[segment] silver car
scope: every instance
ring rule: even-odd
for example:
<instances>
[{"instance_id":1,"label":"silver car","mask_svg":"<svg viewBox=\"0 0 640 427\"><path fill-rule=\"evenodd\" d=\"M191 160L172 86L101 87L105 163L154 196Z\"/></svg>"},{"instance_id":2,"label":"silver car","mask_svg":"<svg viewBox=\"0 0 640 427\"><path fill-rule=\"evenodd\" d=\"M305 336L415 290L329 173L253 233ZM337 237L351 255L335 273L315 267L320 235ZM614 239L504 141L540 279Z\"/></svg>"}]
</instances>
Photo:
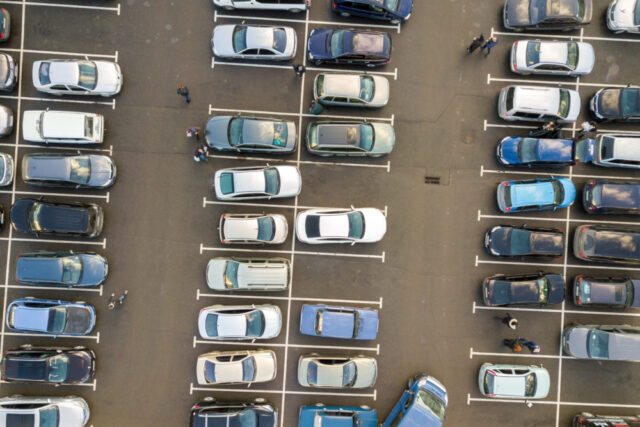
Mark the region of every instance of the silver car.
<instances>
[{"instance_id":1,"label":"silver car","mask_svg":"<svg viewBox=\"0 0 640 427\"><path fill-rule=\"evenodd\" d=\"M14 119L14 115L12 110L8 107L0 105L0 137L10 135L13 129Z\"/></svg>"},{"instance_id":2,"label":"silver car","mask_svg":"<svg viewBox=\"0 0 640 427\"><path fill-rule=\"evenodd\" d=\"M227 10L243 9L266 10L274 10L294 12L301 12L310 8L311 4L311 0L213 0L214 5L221 7Z\"/></svg>"},{"instance_id":3,"label":"silver car","mask_svg":"<svg viewBox=\"0 0 640 427\"><path fill-rule=\"evenodd\" d=\"M577 358L584 359L617 360L622 361L640 361L640 327L636 326L622 325L573 325L565 328L562 334L562 341L563 349L566 354Z\"/></svg>"},{"instance_id":4,"label":"silver car","mask_svg":"<svg viewBox=\"0 0 640 427\"><path fill-rule=\"evenodd\" d=\"M525 75L532 74L539 74L573 76L580 76L589 74L592 70L595 62L595 56L593 46L586 42L563 41L519 40L513 43L511 51L511 70L516 73Z\"/></svg>"},{"instance_id":5,"label":"silver car","mask_svg":"<svg viewBox=\"0 0 640 427\"><path fill-rule=\"evenodd\" d=\"M222 340L241 340L272 339L279 335L282 324L282 316L279 307L272 305L257 305L234 306L215 305L201 309L198 318L198 327L200 335L203 339Z\"/></svg>"},{"instance_id":6,"label":"silver car","mask_svg":"<svg viewBox=\"0 0 640 427\"><path fill-rule=\"evenodd\" d=\"M67 59L52 59L33 62L32 75L33 85L38 91L55 95L88 95L113 96L120 92L123 80L120 68L117 63L108 61L98 61Z\"/></svg>"},{"instance_id":7,"label":"silver car","mask_svg":"<svg viewBox=\"0 0 640 427\"><path fill-rule=\"evenodd\" d=\"M327 106L366 107L378 108L387 105L389 98L389 82L387 78L378 75L360 74L350 74L322 73L317 75L314 81L314 96L315 100Z\"/></svg>"},{"instance_id":8,"label":"silver car","mask_svg":"<svg viewBox=\"0 0 640 427\"><path fill-rule=\"evenodd\" d=\"M201 385L224 384L250 384L270 381L275 379L277 370L276 356L274 352L270 350L256 350L254 351L216 351L199 355L197 359L196 370L197 382Z\"/></svg>"},{"instance_id":9,"label":"silver car","mask_svg":"<svg viewBox=\"0 0 640 427\"><path fill-rule=\"evenodd\" d=\"M288 226L286 218L280 214L231 214L227 213L221 215L219 226L219 236L222 244L278 244L282 243L286 240L288 233Z\"/></svg>"},{"instance_id":10,"label":"silver car","mask_svg":"<svg viewBox=\"0 0 640 427\"><path fill-rule=\"evenodd\" d=\"M607 134L600 134L596 139L594 164L600 166L640 169L640 136Z\"/></svg>"},{"instance_id":11,"label":"silver car","mask_svg":"<svg viewBox=\"0 0 640 427\"><path fill-rule=\"evenodd\" d=\"M7 91L11 91L15 86L17 82L18 67L11 55L4 53L0 53L0 90Z\"/></svg>"},{"instance_id":12,"label":"silver car","mask_svg":"<svg viewBox=\"0 0 640 427\"><path fill-rule=\"evenodd\" d=\"M516 399L544 399L548 394L550 386L550 377L548 372L544 367L533 365L522 365L500 364L484 363L479 370L478 381L479 390L482 395L493 398Z\"/></svg>"},{"instance_id":13,"label":"silver car","mask_svg":"<svg viewBox=\"0 0 640 427\"><path fill-rule=\"evenodd\" d=\"M66 397L32 397L26 396L14 395L10 397L0 398L0 425L5 426L15 425L28 427L45 426L82 427L88 423L90 416L90 410L86 401L79 397L70 396Z\"/></svg>"},{"instance_id":14,"label":"silver car","mask_svg":"<svg viewBox=\"0 0 640 427\"><path fill-rule=\"evenodd\" d=\"M0 186L6 186L12 183L14 175L14 162L12 156L4 153L0 153Z\"/></svg>"},{"instance_id":15,"label":"silver car","mask_svg":"<svg viewBox=\"0 0 640 427\"><path fill-rule=\"evenodd\" d=\"M300 193L302 184L301 175L297 167L293 166L258 166L224 169L216 171L214 178L214 186L216 197L220 200L232 200L265 199L295 197Z\"/></svg>"},{"instance_id":16,"label":"silver car","mask_svg":"<svg viewBox=\"0 0 640 427\"><path fill-rule=\"evenodd\" d=\"M298 367L298 381L301 386L307 387L330 388L348 389L353 388L366 388L371 387L375 384L377 377L377 362L373 357L363 356L344 357L322 356L312 354L300 356Z\"/></svg>"},{"instance_id":17,"label":"silver car","mask_svg":"<svg viewBox=\"0 0 640 427\"><path fill-rule=\"evenodd\" d=\"M276 154L286 154L295 151L297 140L296 124L292 121L285 121L273 118L248 117L238 116L213 116L207 122L205 132L206 144L216 150L223 151L254 152Z\"/></svg>"},{"instance_id":18,"label":"silver car","mask_svg":"<svg viewBox=\"0 0 640 427\"><path fill-rule=\"evenodd\" d=\"M103 155L76 155L45 153L25 154L22 161L22 178L24 182L33 185L55 187L98 188L107 188L114 183L116 176L116 168L111 158Z\"/></svg>"},{"instance_id":19,"label":"silver car","mask_svg":"<svg viewBox=\"0 0 640 427\"><path fill-rule=\"evenodd\" d=\"M234 59L269 60L289 60L295 57L297 44L297 35L292 27L284 27L245 25L219 25L214 28L211 42L214 55L221 58Z\"/></svg>"},{"instance_id":20,"label":"silver car","mask_svg":"<svg viewBox=\"0 0 640 427\"><path fill-rule=\"evenodd\" d=\"M606 13L606 17L607 27L612 31L616 33L621 33L625 32L634 33L640 33L640 19L637 18L640 16L640 0L613 0L609 6Z\"/></svg>"},{"instance_id":21,"label":"silver car","mask_svg":"<svg viewBox=\"0 0 640 427\"><path fill-rule=\"evenodd\" d=\"M216 291L283 291L291 284L291 264L289 260L284 258L230 258L218 257L210 260L207 265L206 272L206 279L208 287Z\"/></svg>"}]
</instances>

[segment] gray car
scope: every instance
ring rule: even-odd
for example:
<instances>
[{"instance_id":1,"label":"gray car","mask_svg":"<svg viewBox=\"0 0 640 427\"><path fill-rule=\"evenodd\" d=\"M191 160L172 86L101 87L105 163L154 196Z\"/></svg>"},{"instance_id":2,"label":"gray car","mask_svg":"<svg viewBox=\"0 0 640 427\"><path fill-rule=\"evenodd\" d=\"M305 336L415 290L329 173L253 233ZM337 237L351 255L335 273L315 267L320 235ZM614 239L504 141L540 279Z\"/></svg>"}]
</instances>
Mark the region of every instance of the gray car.
<instances>
[{"instance_id":1,"label":"gray car","mask_svg":"<svg viewBox=\"0 0 640 427\"><path fill-rule=\"evenodd\" d=\"M12 56L8 54L4 53L0 53L0 90L7 91L11 91L15 86L17 82L17 77L18 67L15 62Z\"/></svg>"},{"instance_id":2,"label":"gray car","mask_svg":"<svg viewBox=\"0 0 640 427\"><path fill-rule=\"evenodd\" d=\"M294 29L290 27L285 27L245 25L219 25L214 28L211 44L213 53L216 57L231 59L270 60L289 60L295 57L297 44L297 37Z\"/></svg>"},{"instance_id":3,"label":"gray car","mask_svg":"<svg viewBox=\"0 0 640 427\"><path fill-rule=\"evenodd\" d=\"M207 145L217 150L224 151L253 152L277 154L285 154L295 151L297 140L296 126L293 121L285 121L273 118L245 117L239 115L235 116L214 116L209 119L206 125L205 138Z\"/></svg>"},{"instance_id":4,"label":"gray car","mask_svg":"<svg viewBox=\"0 0 640 427\"><path fill-rule=\"evenodd\" d=\"M57 252L38 251L40 252L24 253L19 255L16 264L16 281L23 284L34 285L42 285L65 286L77 288L95 287L103 283L108 274L108 264L106 258L91 252L82 252L74 253L73 251Z\"/></svg>"},{"instance_id":5,"label":"gray car","mask_svg":"<svg viewBox=\"0 0 640 427\"><path fill-rule=\"evenodd\" d=\"M291 284L291 263L288 259L280 258L230 258L218 257L210 260L207 265L206 272L206 279L208 287L216 291L283 291Z\"/></svg>"},{"instance_id":6,"label":"gray car","mask_svg":"<svg viewBox=\"0 0 640 427\"><path fill-rule=\"evenodd\" d=\"M598 307L617 308L640 307L640 280L623 277L589 277L577 276L574 280L574 292L573 301L575 305L586 307Z\"/></svg>"},{"instance_id":7,"label":"gray car","mask_svg":"<svg viewBox=\"0 0 640 427\"><path fill-rule=\"evenodd\" d=\"M548 371L541 366L531 365L521 365L501 364L483 363L479 371L478 378L479 391L483 395L492 398L515 399L543 399L548 396L550 385L550 377Z\"/></svg>"},{"instance_id":8,"label":"gray car","mask_svg":"<svg viewBox=\"0 0 640 427\"><path fill-rule=\"evenodd\" d=\"M0 137L10 135L13 129L14 119L14 115L12 110L8 107L0 105Z\"/></svg>"},{"instance_id":9,"label":"gray car","mask_svg":"<svg viewBox=\"0 0 640 427\"><path fill-rule=\"evenodd\" d=\"M298 381L301 386L308 387L349 389L352 388L366 388L371 387L375 384L377 376L377 363L375 358L366 356L346 356L342 357L328 356L320 356L313 354L309 355L304 355L299 358L298 369Z\"/></svg>"},{"instance_id":10,"label":"gray car","mask_svg":"<svg viewBox=\"0 0 640 427\"><path fill-rule=\"evenodd\" d=\"M378 157L392 152L395 142L395 133L393 128L390 124L382 122L371 122L363 121L359 122L347 121L328 121L326 122L312 122L308 125L306 133L306 144L308 152L321 156L363 156Z\"/></svg>"},{"instance_id":11,"label":"gray car","mask_svg":"<svg viewBox=\"0 0 640 427\"><path fill-rule=\"evenodd\" d=\"M617 360L620 361L640 361L640 327L636 326L622 325L572 325L565 328L562 334L562 343L563 349L566 354L577 358L584 359Z\"/></svg>"},{"instance_id":12,"label":"gray car","mask_svg":"<svg viewBox=\"0 0 640 427\"><path fill-rule=\"evenodd\" d=\"M117 63L108 61L94 61L78 59L53 59L41 61L34 61L32 69L32 79L35 89L41 92L57 95L89 95L112 96L120 92L123 81L121 70Z\"/></svg>"},{"instance_id":13,"label":"gray car","mask_svg":"<svg viewBox=\"0 0 640 427\"><path fill-rule=\"evenodd\" d=\"M615 167L640 169L640 136L628 135L602 134L597 136L595 146L595 157L593 161L595 165L607 167Z\"/></svg>"},{"instance_id":14,"label":"gray car","mask_svg":"<svg viewBox=\"0 0 640 427\"><path fill-rule=\"evenodd\" d=\"M39 153L37 154L24 154L22 162L22 177L25 183L40 186L86 188L105 188L110 186L114 183L116 175L116 168L111 158L103 155L75 155Z\"/></svg>"}]
</instances>

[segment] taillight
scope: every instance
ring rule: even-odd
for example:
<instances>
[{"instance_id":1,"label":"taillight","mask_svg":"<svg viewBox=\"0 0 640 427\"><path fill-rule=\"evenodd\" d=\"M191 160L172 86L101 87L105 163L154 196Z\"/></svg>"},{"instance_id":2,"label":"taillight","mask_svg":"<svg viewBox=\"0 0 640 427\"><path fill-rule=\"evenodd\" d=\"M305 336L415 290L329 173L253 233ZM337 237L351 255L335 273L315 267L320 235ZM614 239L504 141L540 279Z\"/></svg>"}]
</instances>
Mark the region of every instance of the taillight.
<instances>
[{"instance_id":1,"label":"taillight","mask_svg":"<svg viewBox=\"0 0 640 427\"><path fill-rule=\"evenodd\" d=\"M0 38L5 38L5 32L1 32L0 34Z\"/></svg>"},{"instance_id":2,"label":"taillight","mask_svg":"<svg viewBox=\"0 0 640 427\"><path fill-rule=\"evenodd\" d=\"M584 256L583 251L580 251L580 257L583 258L584 258Z\"/></svg>"},{"instance_id":3,"label":"taillight","mask_svg":"<svg viewBox=\"0 0 640 427\"><path fill-rule=\"evenodd\" d=\"M337 3L335 2L333 2L333 6L332 6L334 9L337 8Z\"/></svg>"},{"instance_id":4,"label":"taillight","mask_svg":"<svg viewBox=\"0 0 640 427\"><path fill-rule=\"evenodd\" d=\"M596 183L596 181L590 181L589 184L591 185L595 185Z\"/></svg>"},{"instance_id":5,"label":"taillight","mask_svg":"<svg viewBox=\"0 0 640 427\"><path fill-rule=\"evenodd\" d=\"M594 206L590 206L589 205L588 210L593 211L591 210L595 210L595 207Z\"/></svg>"},{"instance_id":6,"label":"taillight","mask_svg":"<svg viewBox=\"0 0 640 427\"><path fill-rule=\"evenodd\" d=\"M200 408L200 405L195 405L194 404L193 409L197 409Z\"/></svg>"},{"instance_id":7,"label":"taillight","mask_svg":"<svg viewBox=\"0 0 640 427\"><path fill-rule=\"evenodd\" d=\"M505 212L509 212L512 208L510 207L506 207L505 210Z\"/></svg>"},{"instance_id":8,"label":"taillight","mask_svg":"<svg viewBox=\"0 0 640 427\"><path fill-rule=\"evenodd\" d=\"M503 186L507 187L510 185L508 184L510 183L506 182L502 184L504 185Z\"/></svg>"}]
</instances>

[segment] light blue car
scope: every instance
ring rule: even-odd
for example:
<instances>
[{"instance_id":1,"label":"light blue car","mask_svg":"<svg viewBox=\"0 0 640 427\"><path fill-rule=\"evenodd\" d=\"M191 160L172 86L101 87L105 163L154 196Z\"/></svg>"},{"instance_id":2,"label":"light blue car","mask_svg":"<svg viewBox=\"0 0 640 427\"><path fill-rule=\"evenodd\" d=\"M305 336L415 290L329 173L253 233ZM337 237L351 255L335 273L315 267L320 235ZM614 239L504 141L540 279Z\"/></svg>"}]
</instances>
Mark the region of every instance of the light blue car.
<instances>
[{"instance_id":1,"label":"light blue car","mask_svg":"<svg viewBox=\"0 0 640 427\"><path fill-rule=\"evenodd\" d=\"M321 404L305 406L300 408L299 427L351 427L355 426L360 427L377 427L378 420L376 410L363 406L359 407L325 406Z\"/></svg>"},{"instance_id":2,"label":"light blue car","mask_svg":"<svg viewBox=\"0 0 640 427\"><path fill-rule=\"evenodd\" d=\"M545 210L563 208L570 206L575 201L576 191L574 184L568 178L557 178L552 177L529 180L513 181L502 182L498 185L497 192L497 200L499 208L502 212L509 213L527 211Z\"/></svg>"},{"instance_id":3,"label":"light blue car","mask_svg":"<svg viewBox=\"0 0 640 427\"><path fill-rule=\"evenodd\" d=\"M432 377L425 374L421 374L414 378L409 379L407 388L393 408L382 425L382 427L388 427L392 426L401 427L441 427L445 418L448 400L446 388L439 381Z\"/></svg>"}]
</instances>

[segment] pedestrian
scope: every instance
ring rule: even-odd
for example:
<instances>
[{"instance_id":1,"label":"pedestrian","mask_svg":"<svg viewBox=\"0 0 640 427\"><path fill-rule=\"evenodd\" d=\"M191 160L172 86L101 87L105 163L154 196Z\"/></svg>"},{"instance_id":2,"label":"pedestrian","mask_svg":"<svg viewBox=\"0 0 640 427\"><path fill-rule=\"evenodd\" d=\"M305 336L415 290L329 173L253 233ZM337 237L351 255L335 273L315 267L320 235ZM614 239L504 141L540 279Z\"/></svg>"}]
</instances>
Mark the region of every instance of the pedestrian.
<instances>
[{"instance_id":1,"label":"pedestrian","mask_svg":"<svg viewBox=\"0 0 640 427\"><path fill-rule=\"evenodd\" d=\"M540 346L534 342L533 341L529 341L523 338L519 338L519 342L522 346L527 347L530 351L532 353L540 353Z\"/></svg>"},{"instance_id":2,"label":"pedestrian","mask_svg":"<svg viewBox=\"0 0 640 427\"><path fill-rule=\"evenodd\" d=\"M180 95L185 97L185 101L190 104L190 100L188 87L184 86L181 84L179 84L177 89L177 93Z\"/></svg>"},{"instance_id":3,"label":"pedestrian","mask_svg":"<svg viewBox=\"0 0 640 427\"><path fill-rule=\"evenodd\" d=\"M508 312L504 317L500 317L496 316L497 319L501 320L501 322L511 329L515 330L516 329L518 324L518 320L510 315Z\"/></svg>"},{"instance_id":4,"label":"pedestrian","mask_svg":"<svg viewBox=\"0 0 640 427\"><path fill-rule=\"evenodd\" d=\"M110 298L109 296L108 308L109 310L113 310L115 307L116 297L115 293L111 293Z\"/></svg>"},{"instance_id":5,"label":"pedestrian","mask_svg":"<svg viewBox=\"0 0 640 427\"><path fill-rule=\"evenodd\" d=\"M208 161L207 157L208 147L204 145L203 145L199 147L198 147L194 155L194 161L198 162L202 161L206 162Z\"/></svg>"},{"instance_id":6,"label":"pedestrian","mask_svg":"<svg viewBox=\"0 0 640 427\"><path fill-rule=\"evenodd\" d=\"M584 137L588 135L589 133L596 132L597 130L597 124L593 121L583 121L581 125L582 130L581 132L581 136Z\"/></svg>"},{"instance_id":7,"label":"pedestrian","mask_svg":"<svg viewBox=\"0 0 640 427\"><path fill-rule=\"evenodd\" d=\"M467 53L471 53L481 46L485 40L483 35L481 32L481 34L473 39L471 43L468 47L467 49Z\"/></svg>"},{"instance_id":8,"label":"pedestrian","mask_svg":"<svg viewBox=\"0 0 640 427\"><path fill-rule=\"evenodd\" d=\"M195 136L196 140L198 141L199 139L200 127L194 126L192 126L188 128L186 135L189 137Z\"/></svg>"},{"instance_id":9,"label":"pedestrian","mask_svg":"<svg viewBox=\"0 0 640 427\"><path fill-rule=\"evenodd\" d=\"M128 290L125 290L117 300L118 304L118 306L121 306L123 303L128 294Z\"/></svg>"},{"instance_id":10,"label":"pedestrian","mask_svg":"<svg viewBox=\"0 0 640 427\"><path fill-rule=\"evenodd\" d=\"M316 115L320 114L323 110L324 109L322 105L317 101L315 99L311 101L311 104L309 110L311 114Z\"/></svg>"},{"instance_id":11,"label":"pedestrian","mask_svg":"<svg viewBox=\"0 0 640 427\"><path fill-rule=\"evenodd\" d=\"M493 36L485 42L482 46L481 51L483 51L487 48L487 52L485 53L485 57L489 55L492 48L496 46L498 44L498 40L497 37Z\"/></svg>"},{"instance_id":12,"label":"pedestrian","mask_svg":"<svg viewBox=\"0 0 640 427\"><path fill-rule=\"evenodd\" d=\"M543 136L547 138L555 138L559 137L560 129L555 121L549 121L542 126L542 130L544 131Z\"/></svg>"},{"instance_id":13,"label":"pedestrian","mask_svg":"<svg viewBox=\"0 0 640 427\"><path fill-rule=\"evenodd\" d=\"M302 78L306 71L306 67L302 64L294 64L293 67L295 73L297 77Z\"/></svg>"},{"instance_id":14,"label":"pedestrian","mask_svg":"<svg viewBox=\"0 0 640 427\"><path fill-rule=\"evenodd\" d=\"M522 347L519 342L520 338L516 339L505 339L503 340L503 344L515 352L519 352L522 351Z\"/></svg>"}]
</instances>

